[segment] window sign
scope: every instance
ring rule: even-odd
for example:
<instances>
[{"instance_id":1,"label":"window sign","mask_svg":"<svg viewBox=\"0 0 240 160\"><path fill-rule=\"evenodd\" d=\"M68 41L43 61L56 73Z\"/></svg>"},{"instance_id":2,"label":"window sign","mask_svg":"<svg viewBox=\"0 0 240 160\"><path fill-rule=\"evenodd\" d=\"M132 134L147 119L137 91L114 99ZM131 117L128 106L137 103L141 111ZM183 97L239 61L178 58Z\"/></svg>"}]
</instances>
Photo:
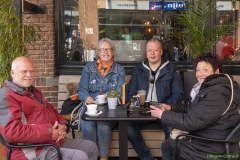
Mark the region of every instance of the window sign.
<instances>
[{"instance_id":1,"label":"window sign","mask_svg":"<svg viewBox=\"0 0 240 160\"><path fill-rule=\"evenodd\" d=\"M107 8L105 9L114 9L129 10L148 10L149 6L149 1L139 1L141 2L137 1L138 2L132 1L114 1L108 2L110 1L106 0L106 6Z\"/></svg>"},{"instance_id":2,"label":"window sign","mask_svg":"<svg viewBox=\"0 0 240 160\"><path fill-rule=\"evenodd\" d=\"M219 1L221 2L217 2L217 10L222 11L220 10L225 10L225 11L233 9L232 8L232 2L223 2Z\"/></svg>"},{"instance_id":3,"label":"window sign","mask_svg":"<svg viewBox=\"0 0 240 160\"><path fill-rule=\"evenodd\" d=\"M108 2L110 1L106 1L106 5L108 7L105 9L113 9L130 10L161 10L162 8L162 2L160 1L156 2L148 1L114 1ZM164 2L164 9L167 11L181 10L186 8L186 6L184 2Z\"/></svg>"},{"instance_id":4,"label":"window sign","mask_svg":"<svg viewBox=\"0 0 240 160\"><path fill-rule=\"evenodd\" d=\"M93 28L86 28L85 30L86 34L93 34Z\"/></svg>"},{"instance_id":5,"label":"window sign","mask_svg":"<svg viewBox=\"0 0 240 160\"><path fill-rule=\"evenodd\" d=\"M164 10L168 11L181 10L186 9L186 6L184 2L164 2ZM149 10L162 10L162 6L161 3L163 2L149 2Z\"/></svg>"}]
</instances>

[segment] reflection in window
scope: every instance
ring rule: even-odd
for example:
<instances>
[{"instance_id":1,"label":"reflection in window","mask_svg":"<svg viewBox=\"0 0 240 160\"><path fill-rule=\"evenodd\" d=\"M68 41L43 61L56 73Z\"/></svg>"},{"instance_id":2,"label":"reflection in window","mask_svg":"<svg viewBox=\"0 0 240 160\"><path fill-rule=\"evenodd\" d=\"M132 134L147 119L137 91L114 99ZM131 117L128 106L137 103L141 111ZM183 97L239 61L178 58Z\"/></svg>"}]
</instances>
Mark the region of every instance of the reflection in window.
<instances>
[{"instance_id":1,"label":"reflection in window","mask_svg":"<svg viewBox=\"0 0 240 160\"><path fill-rule=\"evenodd\" d=\"M170 30L175 29L180 31L184 27L176 23L176 11L166 11L166 15L164 20L161 11L151 10L121 10L99 9L99 17L106 17L99 19L99 30L106 30L106 32L100 33L99 38L107 37L113 40L116 46L118 56L114 60L121 61L142 61L145 57L145 45L147 40L152 38L156 38L160 39L163 43L163 56L167 59L173 61L182 61L187 59L183 52L184 46L180 43L178 39L171 34Z\"/></svg>"},{"instance_id":2,"label":"reflection in window","mask_svg":"<svg viewBox=\"0 0 240 160\"><path fill-rule=\"evenodd\" d=\"M79 27L79 16L78 5L77 1L73 0L66 0L65 4L64 17L65 38L65 51L64 49L65 57L65 61L83 61L84 59L83 54L82 41L80 36Z\"/></svg>"},{"instance_id":3,"label":"reflection in window","mask_svg":"<svg viewBox=\"0 0 240 160\"><path fill-rule=\"evenodd\" d=\"M216 44L216 53L222 60L229 61L236 61L240 60L239 51L239 46L236 46L236 41L237 39L236 34L236 30L233 31L228 33L227 33L223 36L219 38L218 42ZM216 18L217 25L222 25L224 22L228 21L232 22L237 20L236 18L238 14L238 11L220 11L218 12L217 13L217 20Z\"/></svg>"},{"instance_id":4,"label":"reflection in window","mask_svg":"<svg viewBox=\"0 0 240 160\"><path fill-rule=\"evenodd\" d=\"M145 57L145 45L147 40L153 38L159 38L163 43L163 57L168 60L173 61L188 61L192 58L185 52L186 46L180 41L182 40L178 38L172 33L182 31L186 28L178 23L177 16L180 11L165 11L164 14L159 10L131 10L109 9L102 8L98 10L99 31L98 35L99 39L106 37L112 39L115 45L117 54L116 61L142 61ZM93 61L95 52L93 50L85 51L85 55L83 54L84 48L80 49L80 54L76 53L72 48L72 31L77 29L77 34L80 38L79 25L79 12L77 7L78 5L75 0L66 0L65 5L64 17L65 17L64 23L65 27L65 61ZM220 55L225 60L231 60L230 56L233 57L233 51L235 54L237 46L236 45L236 31L228 33L217 42L216 47L216 53ZM230 11L217 11L217 25L221 25L225 21L232 20L236 20L238 13Z\"/></svg>"},{"instance_id":5,"label":"reflection in window","mask_svg":"<svg viewBox=\"0 0 240 160\"><path fill-rule=\"evenodd\" d=\"M115 59L118 61L142 61L145 56L145 44L148 39L155 38L159 38L163 43L163 55L165 59L172 61L188 61L192 58L186 52L186 46L181 42L182 40L176 37L176 32L180 32L186 29L186 28L178 23L177 16L179 11L166 11L164 16L161 11L149 10L123 10L103 9L99 9L99 17L106 17L99 19L99 30L105 30L106 32L99 34L99 38L106 37L112 39L115 43L118 55ZM225 21L234 20L234 16L232 11L218 11L216 17L219 26ZM230 40L235 38L236 33L232 32L227 34L223 38L225 42L228 46L232 47L231 51L227 51L233 53L234 45L236 44L235 40ZM217 54L221 49L222 45L217 44ZM224 54L219 56L229 55L226 51ZM223 59L228 60L224 56Z\"/></svg>"}]
</instances>

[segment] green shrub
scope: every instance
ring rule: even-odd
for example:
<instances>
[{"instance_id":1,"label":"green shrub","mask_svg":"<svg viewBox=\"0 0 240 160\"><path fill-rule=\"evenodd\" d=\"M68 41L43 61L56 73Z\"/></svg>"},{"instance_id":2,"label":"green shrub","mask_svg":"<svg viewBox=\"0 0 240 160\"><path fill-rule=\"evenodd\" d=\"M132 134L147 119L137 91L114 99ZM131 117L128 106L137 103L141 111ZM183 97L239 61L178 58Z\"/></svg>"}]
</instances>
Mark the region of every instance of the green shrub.
<instances>
[{"instance_id":1,"label":"green shrub","mask_svg":"<svg viewBox=\"0 0 240 160\"><path fill-rule=\"evenodd\" d=\"M16 13L16 9L14 6L14 0L1 0L0 3L0 57L0 89L3 85L4 80L10 78L10 73L11 63L16 57L23 56L27 56L28 54L26 47L27 45L31 45L31 42L35 41L36 37L39 37L39 35L35 33L41 29L36 25L32 24L33 25L25 25L23 26L23 24L21 20ZM23 33L23 29L22 27L24 27L24 31Z\"/></svg>"}]
</instances>

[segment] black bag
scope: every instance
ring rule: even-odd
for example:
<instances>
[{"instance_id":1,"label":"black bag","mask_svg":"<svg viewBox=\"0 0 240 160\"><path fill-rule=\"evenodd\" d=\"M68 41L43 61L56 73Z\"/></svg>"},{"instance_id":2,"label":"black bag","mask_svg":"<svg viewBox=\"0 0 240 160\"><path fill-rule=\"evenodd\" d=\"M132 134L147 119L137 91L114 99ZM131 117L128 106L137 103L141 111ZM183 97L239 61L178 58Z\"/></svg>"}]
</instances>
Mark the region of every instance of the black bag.
<instances>
[{"instance_id":1,"label":"black bag","mask_svg":"<svg viewBox=\"0 0 240 160\"><path fill-rule=\"evenodd\" d=\"M81 103L81 100L77 99L79 100L71 100L71 98L69 98L65 100L62 106L62 108L60 114L64 115L71 114L72 112L75 108L76 107ZM77 113L79 109L77 109L73 112L76 113Z\"/></svg>"}]
</instances>

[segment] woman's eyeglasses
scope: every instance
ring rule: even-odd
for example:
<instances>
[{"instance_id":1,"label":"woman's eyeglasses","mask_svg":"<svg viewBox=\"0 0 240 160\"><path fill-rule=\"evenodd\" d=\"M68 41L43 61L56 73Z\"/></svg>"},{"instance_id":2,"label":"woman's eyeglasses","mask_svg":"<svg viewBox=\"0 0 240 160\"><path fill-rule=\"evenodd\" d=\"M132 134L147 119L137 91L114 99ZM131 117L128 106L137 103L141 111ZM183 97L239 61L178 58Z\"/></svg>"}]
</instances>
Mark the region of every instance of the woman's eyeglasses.
<instances>
[{"instance_id":1,"label":"woman's eyeglasses","mask_svg":"<svg viewBox=\"0 0 240 160\"><path fill-rule=\"evenodd\" d=\"M114 50L112 48L100 48L98 51L102 53L106 52L104 51L111 52Z\"/></svg>"},{"instance_id":2,"label":"woman's eyeglasses","mask_svg":"<svg viewBox=\"0 0 240 160\"><path fill-rule=\"evenodd\" d=\"M155 80L155 71L151 71L150 83L153 84Z\"/></svg>"}]
</instances>

